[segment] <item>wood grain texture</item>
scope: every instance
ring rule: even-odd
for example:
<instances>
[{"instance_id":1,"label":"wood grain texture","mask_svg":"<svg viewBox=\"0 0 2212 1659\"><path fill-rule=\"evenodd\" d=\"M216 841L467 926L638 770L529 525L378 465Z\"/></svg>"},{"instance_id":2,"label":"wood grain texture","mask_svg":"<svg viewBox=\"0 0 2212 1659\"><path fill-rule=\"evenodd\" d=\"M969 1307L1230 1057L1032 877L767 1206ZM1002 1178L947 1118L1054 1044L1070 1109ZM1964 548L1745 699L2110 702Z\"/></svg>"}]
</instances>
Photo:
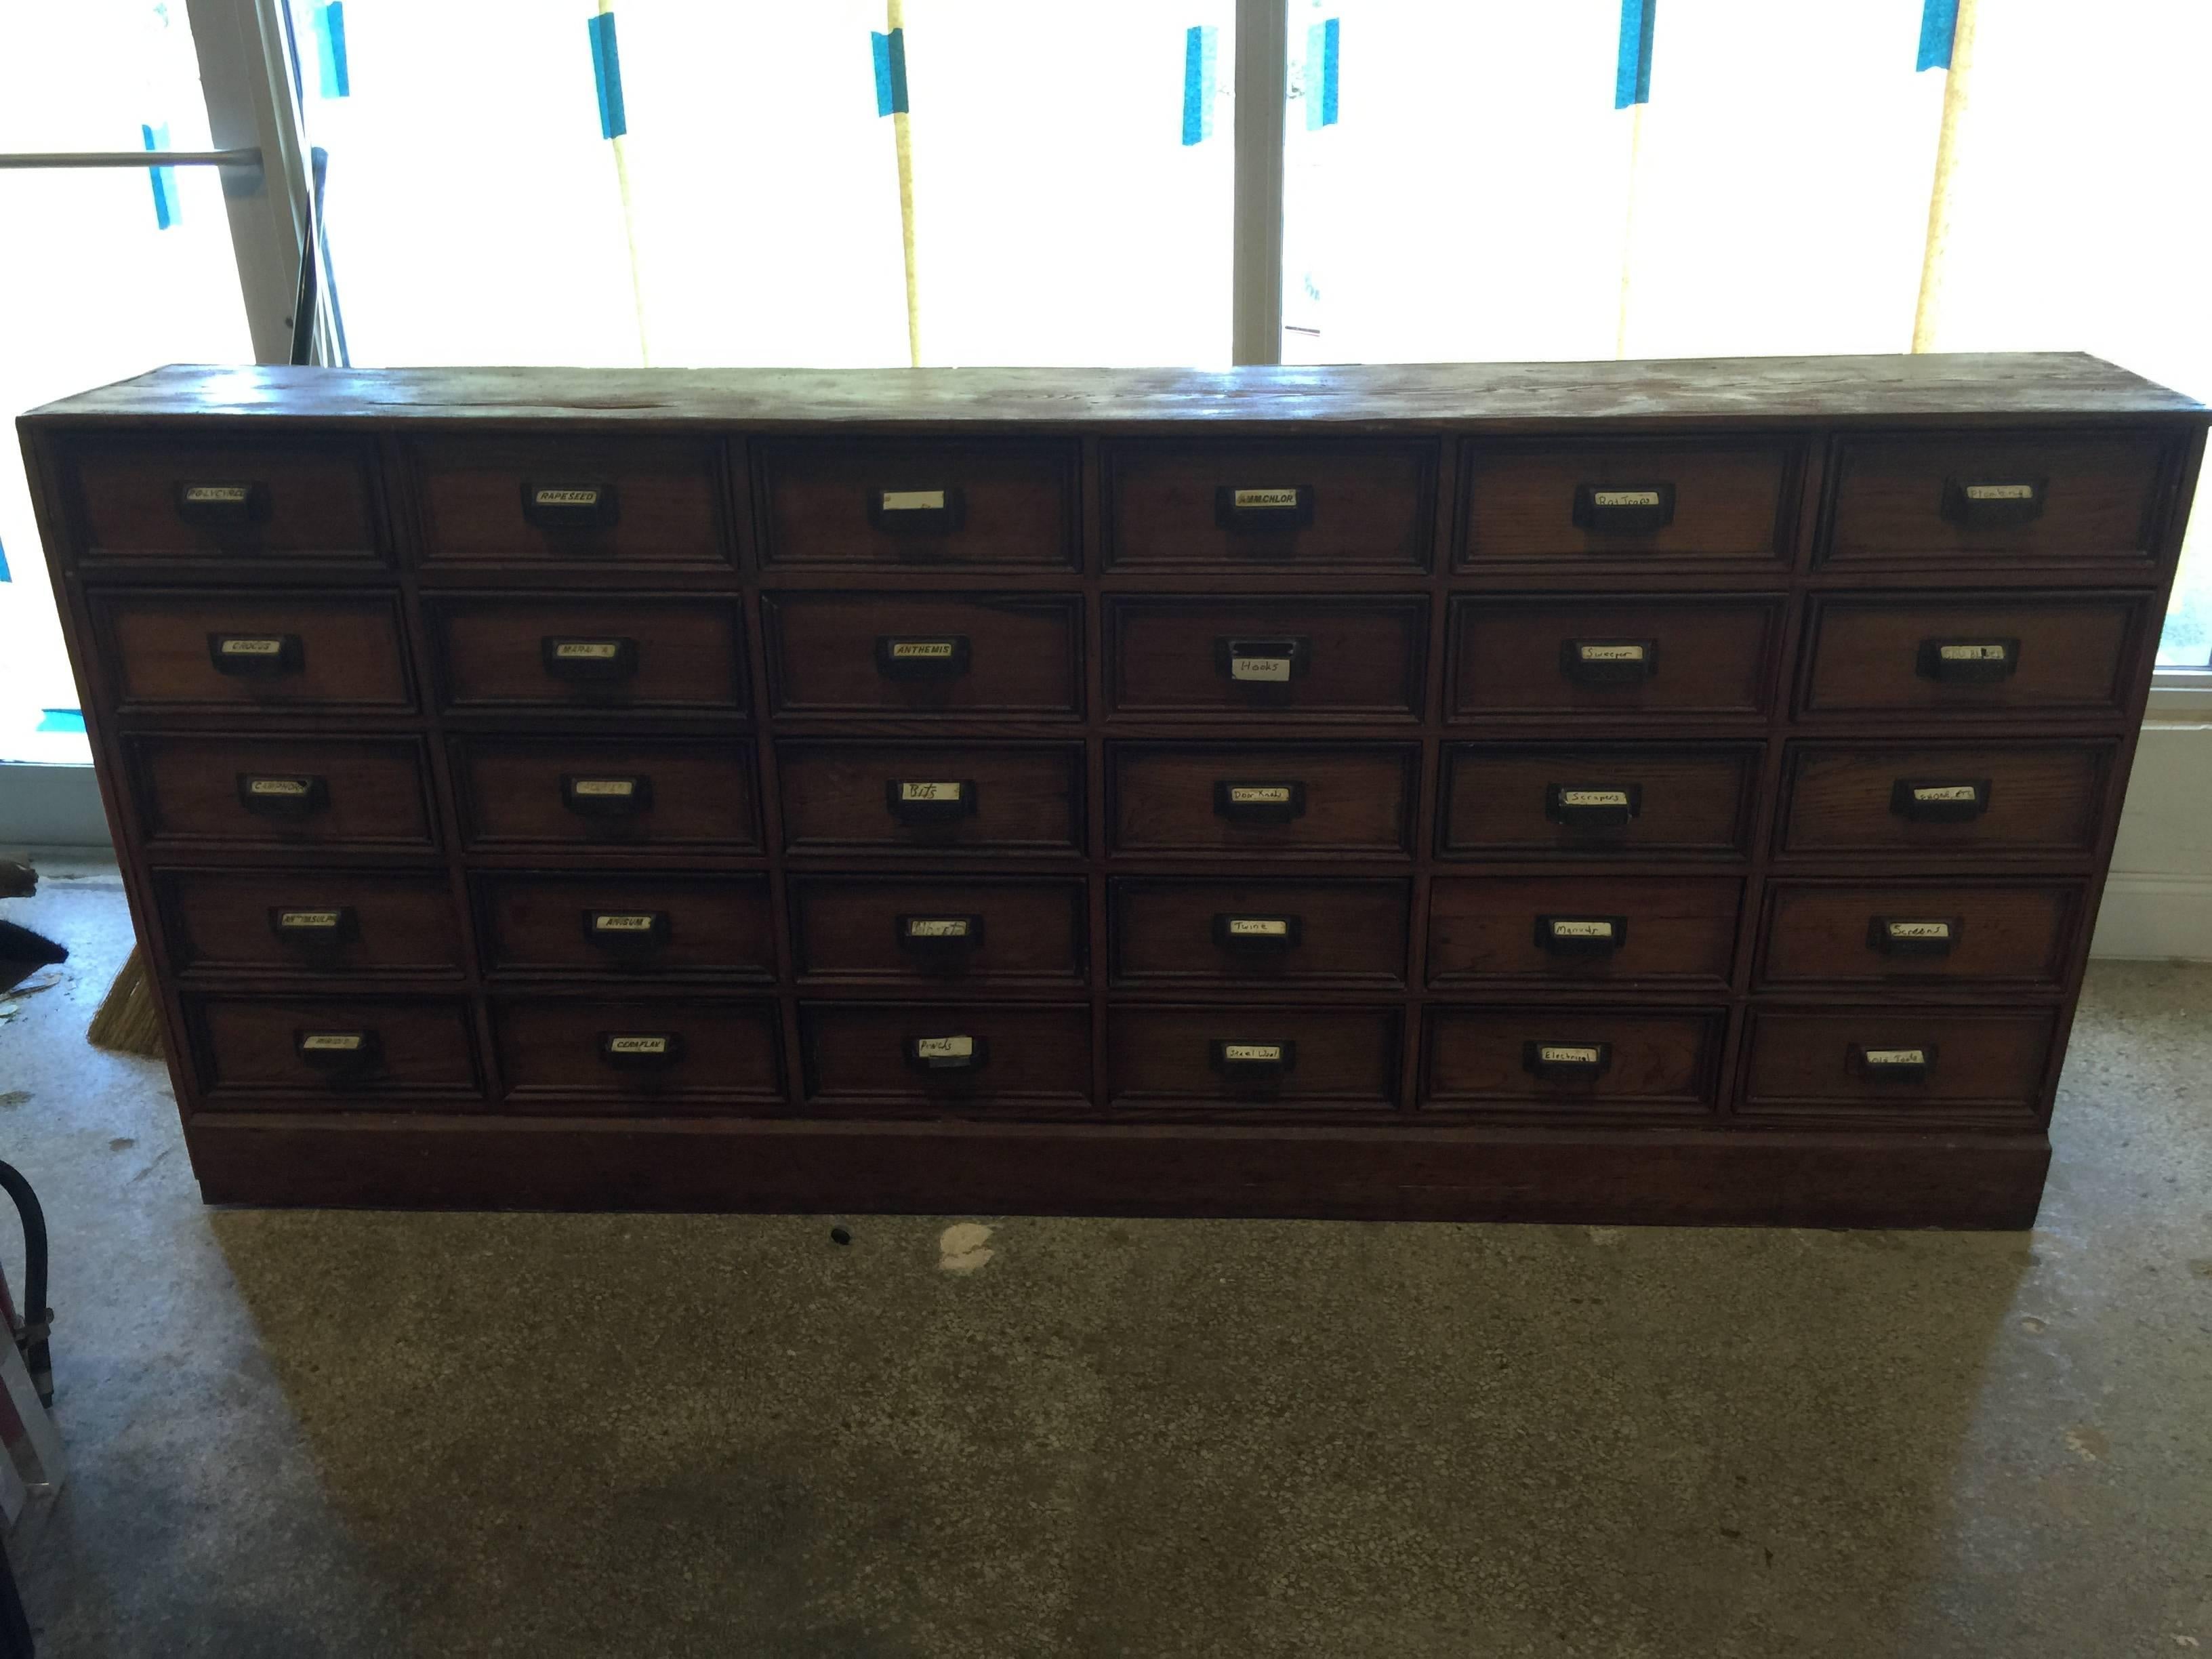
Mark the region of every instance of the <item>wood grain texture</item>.
<instances>
[{"instance_id":1,"label":"wood grain texture","mask_svg":"<svg viewBox=\"0 0 2212 1659\"><path fill-rule=\"evenodd\" d=\"M719 445L709 440L486 436L410 442L404 448L421 513L420 557L425 567L519 563L529 568L528 581L561 566L726 565L727 539L722 514ZM538 489L610 490L613 507L606 522L590 521L591 514L562 525L556 512L532 517L526 499Z\"/></svg>"},{"instance_id":2,"label":"wood grain texture","mask_svg":"<svg viewBox=\"0 0 2212 1659\"><path fill-rule=\"evenodd\" d=\"M1450 716L1465 720L1506 715L1583 716L1757 716L1769 705L1781 611L1775 603L1667 598L1602 601L1522 600L1485 598L1455 600L1451 621ZM1575 653L1611 647L1644 652L1649 675L1606 683L1576 677Z\"/></svg>"},{"instance_id":3,"label":"wood grain texture","mask_svg":"<svg viewBox=\"0 0 2212 1659\"><path fill-rule=\"evenodd\" d=\"M1431 886L1427 980L1437 988L1496 981L1583 987L1629 983L1723 990L1729 985L1743 886L1739 879L1712 878L1633 878L1575 873L1530 878L1439 877ZM1605 949L1588 948L1593 922L1601 927ZM1559 934L1550 922L1583 923Z\"/></svg>"},{"instance_id":4,"label":"wood grain texture","mask_svg":"<svg viewBox=\"0 0 2212 1659\"><path fill-rule=\"evenodd\" d=\"M492 1029L507 1090L503 1105L513 1111L572 1111L651 1117L691 1112L778 1107L786 1098L775 1005L763 1000L686 997L642 1000L599 990L586 999L500 996L490 1003ZM655 1063L645 1066L610 1057L611 1040L626 1037L660 1047Z\"/></svg>"},{"instance_id":5,"label":"wood grain texture","mask_svg":"<svg viewBox=\"0 0 2212 1659\"><path fill-rule=\"evenodd\" d=\"M763 843L753 746L727 738L673 743L656 734L617 736L540 738L486 736L461 738L453 744L453 775L463 836L471 848L689 850L696 854L754 851ZM645 785L629 798L636 804L617 814L579 812L564 788L564 779Z\"/></svg>"},{"instance_id":6,"label":"wood grain texture","mask_svg":"<svg viewBox=\"0 0 2212 1659\"><path fill-rule=\"evenodd\" d=\"M1109 896L1112 976L1116 985L1158 989L1205 986L1293 987L1336 983L1389 988L1405 984L1410 887L1402 880L1152 878L1115 878ZM1252 925L1240 937L1226 925L1238 919Z\"/></svg>"},{"instance_id":7,"label":"wood grain texture","mask_svg":"<svg viewBox=\"0 0 2212 1659\"><path fill-rule=\"evenodd\" d=\"M835 593L779 592L763 599L773 705L779 713L836 716L916 715L927 717L1075 718L1081 714L1084 684L1080 600L1065 597L881 592ZM898 659L884 660L884 648L958 650L943 664L950 672L902 672ZM938 665L923 659L917 666L931 672Z\"/></svg>"},{"instance_id":8,"label":"wood grain texture","mask_svg":"<svg viewBox=\"0 0 2212 1659\"><path fill-rule=\"evenodd\" d=\"M757 876L682 877L634 872L574 873L484 873L474 878L480 956L488 975L644 980L708 976L774 980L775 953L766 882ZM597 925L601 915L624 921L650 916L654 925L644 929Z\"/></svg>"},{"instance_id":9,"label":"wood grain texture","mask_svg":"<svg viewBox=\"0 0 2212 1659\"><path fill-rule=\"evenodd\" d=\"M2144 631L2155 626L2140 596L2007 593L1996 595L1817 599L1808 628L1807 673L1801 707L1805 714L1911 713L1923 717L2009 713L2118 718L2131 682L2128 672ZM1926 660L1928 650L1978 643L2003 650L2011 670L2002 678L1983 680L1937 678Z\"/></svg>"},{"instance_id":10,"label":"wood grain texture","mask_svg":"<svg viewBox=\"0 0 2212 1659\"><path fill-rule=\"evenodd\" d=\"M328 977L346 980L416 975L461 977L468 964L466 946L443 873L389 873L312 868L163 871L155 878L167 955L180 974L197 979Z\"/></svg>"},{"instance_id":11,"label":"wood grain texture","mask_svg":"<svg viewBox=\"0 0 2212 1659\"><path fill-rule=\"evenodd\" d=\"M1762 1009L1753 1014L1748 1077L1741 1113L1746 1118L1876 1122L1901 1127L2033 1127L2040 1119L2037 1100L2054 1017L2048 1009L2002 1012L1873 1005L1838 1010ZM1883 1078L1871 1073L1860 1056L1867 1050L1919 1050L1929 1055L1925 1078Z\"/></svg>"},{"instance_id":12,"label":"wood grain texture","mask_svg":"<svg viewBox=\"0 0 2212 1659\"><path fill-rule=\"evenodd\" d=\"M2080 890L2071 884L2003 884L1965 881L1873 884L1778 882L1771 884L1756 983L1778 990L1841 986L1958 990L1999 987L2012 994L2057 988L2080 920ZM1911 938L1914 924L1923 937L1934 923L1943 930L1939 941ZM1905 924L1902 939L1892 924Z\"/></svg>"},{"instance_id":13,"label":"wood grain texture","mask_svg":"<svg viewBox=\"0 0 2212 1659\"><path fill-rule=\"evenodd\" d=\"M1305 1112L1389 1109L1395 1104L1399 1054L1398 1010L1389 1007L1228 1005L1163 1007L1118 1003L1109 1011L1109 1104L1127 1111L1207 1109L1229 1115L1288 1109ZM1286 1062L1280 1073L1240 1078L1215 1061L1214 1050L1224 1043L1279 1051Z\"/></svg>"},{"instance_id":14,"label":"wood grain texture","mask_svg":"<svg viewBox=\"0 0 2212 1659\"><path fill-rule=\"evenodd\" d=\"M1286 718L1343 718L1374 721L1418 718L1425 677L1427 615L1423 601L1339 597L1290 599L1117 598L1108 600L1107 644L1113 712L1142 717L1209 716L1279 721ZM1235 666L1239 658L1283 664L1289 677L1280 680L1239 679Z\"/></svg>"},{"instance_id":15,"label":"wood grain texture","mask_svg":"<svg viewBox=\"0 0 2212 1659\"><path fill-rule=\"evenodd\" d=\"M1523 445L1471 446L1464 489L1467 532L1458 556L1462 564L1609 561L1629 566L1664 568L1684 563L1721 561L1750 571L1778 562L1786 553L1802 457L1796 446L1749 441L1688 447L1656 442L1598 442L1540 449ZM1665 488L1672 491L1670 521L1648 531L1622 532L1580 526L1575 520L1577 491L1583 489Z\"/></svg>"}]
</instances>

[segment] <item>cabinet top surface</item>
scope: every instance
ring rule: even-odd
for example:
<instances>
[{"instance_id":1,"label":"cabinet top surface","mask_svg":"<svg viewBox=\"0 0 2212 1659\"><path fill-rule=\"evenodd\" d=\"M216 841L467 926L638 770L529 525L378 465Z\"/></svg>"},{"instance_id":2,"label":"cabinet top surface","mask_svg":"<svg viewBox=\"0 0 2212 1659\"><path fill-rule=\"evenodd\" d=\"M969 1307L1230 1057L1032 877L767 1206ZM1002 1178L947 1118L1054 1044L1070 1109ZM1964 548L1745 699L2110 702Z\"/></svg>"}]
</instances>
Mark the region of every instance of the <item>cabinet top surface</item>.
<instances>
[{"instance_id":1,"label":"cabinet top surface","mask_svg":"<svg viewBox=\"0 0 2212 1659\"><path fill-rule=\"evenodd\" d=\"M170 366L48 404L26 419L106 422L209 416L309 421L550 422L648 428L705 422L757 426L1091 426L1182 422L1237 426L1298 420L1375 428L1444 424L1507 427L1590 421L1715 425L2197 416L2207 414L2197 401L2084 354L1931 354L1923 355L1475 364L1251 367L1231 369L991 368L899 369L626 369L528 367L343 369L274 366Z\"/></svg>"}]
</instances>

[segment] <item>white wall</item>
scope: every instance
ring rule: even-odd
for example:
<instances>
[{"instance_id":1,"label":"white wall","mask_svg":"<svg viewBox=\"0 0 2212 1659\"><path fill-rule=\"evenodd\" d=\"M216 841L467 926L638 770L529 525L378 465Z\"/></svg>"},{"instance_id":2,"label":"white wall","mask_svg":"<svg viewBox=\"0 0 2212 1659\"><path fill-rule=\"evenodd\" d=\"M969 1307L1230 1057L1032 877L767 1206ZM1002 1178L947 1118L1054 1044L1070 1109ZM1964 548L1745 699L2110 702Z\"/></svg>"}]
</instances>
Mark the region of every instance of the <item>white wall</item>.
<instances>
[{"instance_id":1,"label":"white wall","mask_svg":"<svg viewBox=\"0 0 2212 1659\"><path fill-rule=\"evenodd\" d=\"M2091 951L2097 957L2212 960L2212 725L2201 719L2152 719L2143 729Z\"/></svg>"}]
</instances>

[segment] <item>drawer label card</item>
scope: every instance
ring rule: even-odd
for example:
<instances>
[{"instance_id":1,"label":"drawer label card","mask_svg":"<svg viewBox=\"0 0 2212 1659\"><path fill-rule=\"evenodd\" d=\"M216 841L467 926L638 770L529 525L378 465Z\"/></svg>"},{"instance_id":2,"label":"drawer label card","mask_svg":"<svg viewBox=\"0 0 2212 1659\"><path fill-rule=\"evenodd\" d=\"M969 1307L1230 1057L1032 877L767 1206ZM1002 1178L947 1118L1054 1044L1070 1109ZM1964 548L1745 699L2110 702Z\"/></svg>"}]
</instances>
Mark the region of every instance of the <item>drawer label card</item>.
<instances>
[{"instance_id":1,"label":"drawer label card","mask_svg":"<svg viewBox=\"0 0 2212 1659\"><path fill-rule=\"evenodd\" d=\"M1559 793L1560 805L1572 807L1627 807L1630 804L1629 793L1626 789L1575 788L1562 788Z\"/></svg>"},{"instance_id":2,"label":"drawer label card","mask_svg":"<svg viewBox=\"0 0 2212 1659\"><path fill-rule=\"evenodd\" d=\"M1911 792L1915 801L1931 803L1972 803L1978 799L1978 785L1966 784L1915 786Z\"/></svg>"},{"instance_id":3,"label":"drawer label card","mask_svg":"<svg viewBox=\"0 0 2212 1659\"><path fill-rule=\"evenodd\" d=\"M914 1051L917 1058L922 1060L972 1058L975 1051L975 1039L966 1035L915 1038Z\"/></svg>"},{"instance_id":4,"label":"drawer label card","mask_svg":"<svg viewBox=\"0 0 2212 1659\"><path fill-rule=\"evenodd\" d=\"M2003 642L1970 642L1940 645L1937 654L1942 660L1958 662L2004 661L2009 653L2010 646Z\"/></svg>"},{"instance_id":5,"label":"drawer label card","mask_svg":"<svg viewBox=\"0 0 2212 1659\"><path fill-rule=\"evenodd\" d=\"M1297 509L1301 504L1301 491L1294 488L1236 489L1231 493L1231 506L1237 510L1264 510Z\"/></svg>"},{"instance_id":6,"label":"drawer label card","mask_svg":"<svg viewBox=\"0 0 2212 1659\"><path fill-rule=\"evenodd\" d=\"M906 661L945 660L954 657L957 649L957 641L950 640L899 640L888 642L888 654L893 660Z\"/></svg>"},{"instance_id":7,"label":"drawer label card","mask_svg":"<svg viewBox=\"0 0 2212 1659\"><path fill-rule=\"evenodd\" d=\"M941 489L921 490L882 490L879 495L879 509L885 512L927 511L943 511L947 505L946 492Z\"/></svg>"},{"instance_id":8,"label":"drawer label card","mask_svg":"<svg viewBox=\"0 0 2212 1659\"><path fill-rule=\"evenodd\" d=\"M913 916L905 919L906 937L918 939L959 939L971 937L973 919L967 917L928 917Z\"/></svg>"},{"instance_id":9,"label":"drawer label card","mask_svg":"<svg viewBox=\"0 0 2212 1659\"><path fill-rule=\"evenodd\" d=\"M1868 1048L1863 1051L1864 1063L1870 1066L1917 1066L1927 1065L1928 1053L1924 1048Z\"/></svg>"},{"instance_id":10,"label":"drawer label card","mask_svg":"<svg viewBox=\"0 0 2212 1659\"><path fill-rule=\"evenodd\" d=\"M1976 501L2033 501L2036 495L2036 484L2027 483L1965 483L1962 492L1967 500Z\"/></svg>"},{"instance_id":11,"label":"drawer label card","mask_svg":"<svg viewBox=\"0 0 2212 1659\"><path fill-rule=\"evenodd\" d=\"M592 920L594 931L614 933L644 933L653 931L659 919L658 913L615 913L594 912Z\"/></svg>"},{"instance_id":12,"label":"drawer label card","mask_svg":"<svg viewBox=\"0 0 2212 1659\"><path fill-rule=\"evenodd\" d=\"M958 781L901 781L898 785L898 799L903 802L941 802L957 801L963 798L964 785Z\"/></svg>"},{"instance_id":13,"label":"drawer label card","mask_svg":"<svg viewBox=\"0 0 2212 1659\"><path fill-rule=\"evenodd\" d=\"M1242 1062L1279 1063L1283 1058L1283 1044L1272 1043L1226 1042L1223 1043L1220 1051L1222 1060L1231 1063Z\"/></svg>"},{"instance_id":14,"label":"drawer label card","mask_svg":"<svg viewBox=\"0 0 2212 1659\"><path fill-rule=\"evenodd\" d=\"M1547 1065L1595 1065L1601 1061L1602 1055L1601 1048L1595 1045L1543 1043L1537 1046L1536 1054L1539 1062Z\"/></svg>"},{"instance_id":15,"label":"drawer label card","mask_svg":"<svg viewBox=\"0 0 2212 1659\"><path fill-rule=\"evenodd\" d=\"M282 636L234 636L222 637L217 644L220 653L226 657L251 658L276 657L283 653L285 641Z\"/></svg>"},{"instance_id":16,"label":"drawer label card","mask_svg":"<svg viewBox=\"0 0 2212 1659\"><path fill-rule=\"evenodd\" d=\"M1232 916L1225 919L1225 931L1231 938L1284 939L1288 937L1290 930L1289 918L1284 917Z\"/></svg>"},{"instance_id":17,"label":"drawer label card","mask_svg":"<svg viewBox=\"0 0 2212 1659\"><path fill-rule=\"evenodd\" d=\"M1647 648L1643 643L1580 643L1576 647L1577 658L1584 663L1640 663L1645 659Z\"/></svg>"},{"instance_id":18,"label":"drawer label card","mask_svg":"<svg viewBox=\"0 0 2212 1659\"><path fill-rule=\"evenodd\" d=\"M186 505L244 505L251 500L252 486L244 484L200 484L185 486L181 498Z\"/></svg>"},{"instance_id":19,"label":"drawer label card","mask_svg":"<svg viewBox=\"0 0 2212 1659\"><path fill-rule=\"evenodd\" d=\"M597 507L601 500L603 492L597 487L539 487L532 490L532 501L538 507Z\"/></svg>"},{"instance_id":20,"label":"drawer label card","mask_svg":"<svg viewBox=\"0 0 2212 1659\"><path fill-rule=\"evenodd\" d=\"M627 799L635 795L637 780L632 778L611 778L603 779L577 778L571 782L571 791L575 796L591 798Z\"/></svg>"},{"instance_id":21,"label":"drawer label card","mask_svg":"<svg viewBox=\"0 0 2212 1659\"><path fill-rule=\"evenodd\" d=\"M336 930L341 924L343 912L338 910L283 909L276 914L278 927L289 930Z\"/></svg>"},{"instance_id":22,"label":"drawer label card","mask_svg":"<svg viewBox=\"0 0 2212 1659\"><path fill-rule=\"evenodd\" d=\"M1611 919L1574 919L1553 918L1549 921L1549 930L1553 937L1561 939L1610 939L1614 936L1615 926Z\"/></svg>"},{"instance_id":23,"label":"drawer label card","mask_svg":"<svg viewBox=\"0 0 2212 1659\"><path fill-rule=\"evenodd\" d=\"M264 776L249 778L246 787L249 795L283 798L301 798L307 796L312 792L313 780L307 777L285 777Z\"/></svg>"},{"instance_id":24,"label":"drawer label card","mask_svg":"<svg viewBox=\"0 0 2212 1659\"><path fill-rule=\"evenodd\" d=\"M309 1032L302 1035L298 1042L301 1053L357 1053L363 1046L363 1034L360 1032Z\"/></svg>"},{"instance_id":25,"label":"drawer label card","mask_svg":"<svg viewBox=\"0 0 2212 1659\"><path fill-rule=\"evenodd\" d=\"M1948 921L1924 921L1893 920L1883 923L1887 937L1894 940L1949 940L1952 936L1952 924Z\"/></svg>"},{"instance_id":26,"label":"drawer label card","mask_svg":"<svg viewBox=\"0 0 2212 1659\"><path fill-rule=\"evenodd\" d=\"M1658 507L1663 504L1662 492L1655 489L1597 489L1593 491L1590 498L1593 505L1599 508Z\"/></svg>"},{"instance_id":27,"label":"drawer label card","mask_svg":"<svg viewBox=\"0 0 2212 1659\"><path fill-rule=\"evenodd\" d=\"M1292 659L1287 656L1233 656L1231 659L1231 674L1233 680L1250 682L1285 683L1291 678Z\"/></svg>"},{"instance_id":28,"label":"drawer label card","mask_svg":"<svg viewBox=\"0 0 2212 1659\"><path fill-rule=\"evenodd\" d=\"M617 640L588 641L572 640L558 641L554 647L554 656L558 659L567 661L612 661L619 656L623 642Z\"/></svg>"},{"instance_id":29,"label":"drawer label card","mask_svg":"<svg viewBox=\"0 0 2212 1659\"><path fill-rule=\"evenodd\" d=\"M605 1052L610 1054L663 1056L669 1053L670 1040L666 1035L639 1036L611 1035L605 1040Z\"/></svg>"},{"instance_id":30,"label":"drawer label card","mask_svg":"<svg viewBox=\"0 0 2212 1659\"><path fill-rule=\"evenodd\" d=\"M1229 801L1235 805L1289 805L1292 799L1292 787L1286 784L1267 785L1242 784L1230 786L1226 792Z\"/></svg>"}]
</instances>

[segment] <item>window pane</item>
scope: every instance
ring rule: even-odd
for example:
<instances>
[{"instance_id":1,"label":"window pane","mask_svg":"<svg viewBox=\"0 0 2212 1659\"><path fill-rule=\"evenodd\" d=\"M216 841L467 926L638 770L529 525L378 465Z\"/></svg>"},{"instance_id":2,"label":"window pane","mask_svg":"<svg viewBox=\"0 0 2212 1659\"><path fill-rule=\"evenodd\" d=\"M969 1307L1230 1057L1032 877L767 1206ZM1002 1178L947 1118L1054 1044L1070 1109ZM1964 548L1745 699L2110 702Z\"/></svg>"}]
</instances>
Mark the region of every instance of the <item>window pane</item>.
<instances>
[{"instance_id":1,"label":"window pane","mask_svg":"<svg viewBox=\"0 0 2212 1659\"><path fill-rule=\"evenodd\" d=\"M46 401L174 361L235 362L252 360L219 180L213 169L182 168L166 173L158 191L150 171L0 171L0 410L10 416ZM13 9L8 52L0 55L0 149L142 149L148 127L169 148L206 148L206 122L183 6L76 0L70 6ZM12 441L0 461L0 550L9 579L0 584L0 761L85 761L89 755L70 715L78 699L62 644L19 453Z\"/></svg>"}]
</instances>

